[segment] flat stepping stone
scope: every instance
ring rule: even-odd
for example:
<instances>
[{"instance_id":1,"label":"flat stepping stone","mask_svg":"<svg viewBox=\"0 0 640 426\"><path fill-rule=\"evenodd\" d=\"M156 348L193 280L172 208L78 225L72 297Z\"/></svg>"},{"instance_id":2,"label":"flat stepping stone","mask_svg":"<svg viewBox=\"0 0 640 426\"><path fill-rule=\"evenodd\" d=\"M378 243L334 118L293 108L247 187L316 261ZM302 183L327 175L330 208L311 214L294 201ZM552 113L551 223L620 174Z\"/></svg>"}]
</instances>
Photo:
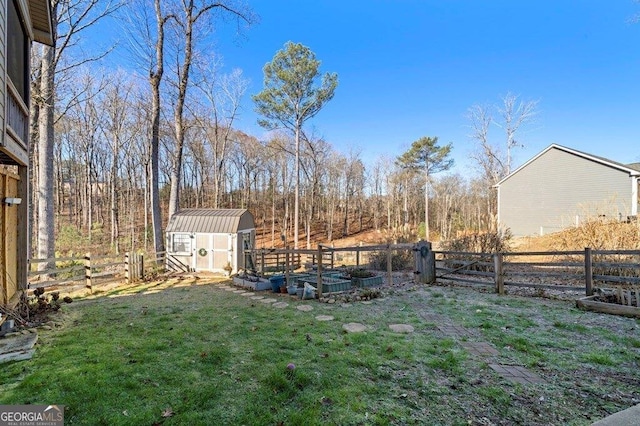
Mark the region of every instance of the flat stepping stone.
<instances>
[{"instance_id":1,"label":"flat stepping stone","mask_svg":"<svg viewBox=\"0 0 640 426\"><path fill-rule=\"evenodd\" d=\"M399 333L413 333L414 331L414 327L410 325L406 324L390 324L389 327L392 331Z\"/></svg>"},{"instance_id":2,"label":"flat stepping stone","mask_svg":"<svg viewBox=\"0 0 640 426\"><path fill-rule=\"evenodd\" d=\"M247 291L240 293L238 293L242 296L248 297L253 295L253 293L249 292L245 292Z\"/></svg>"},{"instance_id":3,"label":"flat stepping stone","mask_svg":"<svg viewBox=\"0 0 640 426\"><path fill-rule=\"evenodd\" d=\"M245 293L247 292L244 290L233 290L232 292L236 294L240 294Z\"/></svg>"},{"instance_id":4,"label":"flat stepping stone","mask_svg":"<svg viewBox=\"0 0 640 426\"><path fill-rule=\"evenodd\" d=\"M297 309L304 312L308 312L313 310L313 307L310 305L300 305L295 308Z\"/></svg>"},{"instance_id":5,"label":"flat stepping stone","mask_svg":"<svg viewBox=\"0 0 640 426\"><path fill-rule=\"evenodd\" d=\"M321 321L333 321L334 319L334 317L329 315L319 315L315 317L316 320Z\"/></svg>"},{"instance_id":6,"label":"flat stepping stone","mask_svg":"<svg viewBox=\"0 0 640 426\"><path fill-rule=\"evenodd\" d=\"M370 301L363 301L361 303L366 305L370 305L374 302Z\"/></svg>"},{"instance_id":7,"label":"flat stepping stone","mask_svg":"<svg viewBox=\"0 0 640 426\"><path fill-rule=\"evenodd\" d=\"M348 332L353 333L363 332L366 330L366 326L362 324L358 323L345 323L347 324L343 324L342 328Z\"/></svg>"},{"instance_id":8,"label":"flat stepping stone","mask_svg":"<svg viewBox=\"0 0 640 426\"><path fill-rule=\"evenodd\" d=\"M272 304L273 307L281 309L285 308L290 305L289 304L285 302L277 302Z\"/></svg>"},{"instance_id":9,"label":"flat stepping stone","mask_svg":"<svg viewBox=\"0 0 640 426\"><path fill-rule=\"evenodd\" d=\"M236 290L235 289L230 287L224 287L222 288L226 291L232 292Z\"/></svg>"},{"instance_id":10,"label":"flat stepping stone","mask_svg":"<svg viewBox=\"0 0 640 426\"><path fill-rule=\"evenodd\" d=\"M486 342L464 342L460 344L471 354L483 356L488 355L494 356L499 355L499 352L490 344Z\"/></svg>"},{"instance_id":11,"label":"flat stepping stone","mask_svg":"<svg viewBox=\"0 0 640 426\"><path fill-rule=\"evenodd\" d=\"M493 364L489 364L489 367L504 378L513 382L523 384L531 384L544 383L544 381L541 377L525 368L526 367L507 365Z\"/></svg>"},{"instance_id":12,"label":"flat stepping stone","mask_svg":"<svg viewBox=\"0 0 640 426\"><path fill-rule=\"evenodd\" d=\"M260 300L266 298L263 296L251 296L250 298L254 300Z\"/></svg>"},{"instance_id":13,"label":"flat stepping stone","mask_svg":"<svg viewBox=\"0 0 640 426\"><path fill-rule=\"evenodd\" d=\"M261 299L260 302L263 303L267 304L268 303L273 303L278 301L276 299L268 298L263 298L265 299Z\"/></svg>"}]
</instances>

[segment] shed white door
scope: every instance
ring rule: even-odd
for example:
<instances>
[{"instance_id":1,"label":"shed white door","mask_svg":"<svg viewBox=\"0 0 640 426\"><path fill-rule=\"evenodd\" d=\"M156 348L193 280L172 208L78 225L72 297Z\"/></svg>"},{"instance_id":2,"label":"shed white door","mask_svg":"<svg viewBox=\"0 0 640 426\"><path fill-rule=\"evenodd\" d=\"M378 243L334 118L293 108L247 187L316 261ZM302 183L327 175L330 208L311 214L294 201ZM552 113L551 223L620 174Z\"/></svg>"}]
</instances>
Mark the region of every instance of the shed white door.
<instances>
[{"instance_id":1,"label":"shed white door","mask_svg":"<svg viewBox=\"0 0 640 426\"><path fill-rule=\"evenodd\" d=\"M213 257L213 253L211 249L211 234L197 234L195 239L196 243L195 252L195 263L194 267L196 271L211 270L211 262Z\"/></svg>"},{"instance_id":2,"label":"shed white door","mask_svg":"<svg viewBox=\"0 0 640 426\"><path fill-rule=\"evenodd\" d=\"M212 270L218 272L222 272L227 264L231 262L230 254L231 244L231 239L230 234L213 234L213 261Z\"/></svg>"}]
</instances>

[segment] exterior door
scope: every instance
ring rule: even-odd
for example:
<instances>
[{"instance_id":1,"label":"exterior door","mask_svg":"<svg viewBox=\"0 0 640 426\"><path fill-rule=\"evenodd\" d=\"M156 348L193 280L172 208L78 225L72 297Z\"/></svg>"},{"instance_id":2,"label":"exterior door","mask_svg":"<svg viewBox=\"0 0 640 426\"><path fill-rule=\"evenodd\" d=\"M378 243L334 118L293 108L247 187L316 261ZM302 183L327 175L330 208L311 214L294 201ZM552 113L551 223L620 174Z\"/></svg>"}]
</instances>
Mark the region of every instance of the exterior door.
<instances>
[{"instance_id":1,"label":"exterior door","mask_svg":"<svg viewBox=\"0 0 640 426\"><path fill-rule=\"evenodd\" d=\"M211 249L211 234L196 234L194 255L195 257L195 263L194 267L196 271L211 270L211 263L213 256L213 252Z\"/></svg>"},{"instance_id":2,"label":"exterior door","mask_svg":"<svg viewBox=\"0 0 640 426\"><path fill-rule=\"evenodd\" d=\"M231 239L229 234L213 234L213 264L212 270L219 272L224 272L224 269L231 260L230 257L230 249Z\"/></svg>"}]
</instances>

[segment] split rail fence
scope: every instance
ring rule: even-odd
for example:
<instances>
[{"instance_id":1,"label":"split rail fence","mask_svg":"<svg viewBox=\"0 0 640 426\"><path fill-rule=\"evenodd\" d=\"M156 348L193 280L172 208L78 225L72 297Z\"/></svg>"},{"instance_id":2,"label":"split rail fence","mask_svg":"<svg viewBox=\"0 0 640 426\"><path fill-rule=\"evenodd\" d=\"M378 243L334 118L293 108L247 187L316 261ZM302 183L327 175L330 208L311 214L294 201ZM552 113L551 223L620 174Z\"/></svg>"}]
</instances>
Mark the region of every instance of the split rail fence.
<instances>
[{"instance_id":1,"label":"split rail fence","mask_svg":"<svg viewBox=\"0 0 640 426\"><path fill-rule=\"evenodd\" d=\"M494 286L496 291L502 294L508 286L542 289L584 291L587 296L593 295L595 288L628 288L636 291L640 290L640 250L594 250L586 247L584 251L478 253L468 252L436 251L436 278L465 283L472 285Z\"/></svg>"},{"instance_id":2,"label":"split rail fence","mask_svg":"<svg viewBox=\"0 0 640 426\"><path fill-rule=\"evenodd\" d=\"M594 250L587 248L583 251L478 253L472 252L434 251L436 263L436 282L445 280L473 285L494 287L496 292L503 293L507 287L579 291L591 296L596 288L628 289L640 296L640 250ZM404 272L402 279L417 279L416 268L420 256L415 244L386 244L380 245L345 247L340 248L320 245L315 249L260 249L248 250L244 253L252 259L254 272L262 276L278 273L291 273L303 267L324 272L343 267L353 267L379 271L386 276L387 283L394 282L394 273ZM78 257L35 259L30 260L29 287L54 287L83 286L91 290L97 285L113 282L133 282L147 278L152 274L164 271L165 264L170 261L164 253L145 255L131 252L123 256L93 256L89 254ZM46 270L38 271L38 266L43 263L48 265Z\"/></svg>"},{"instance_id":3,"label":"split rail fence","mask_svg":"<svg viewBox=\"0 0 640 426\"><path fill-rule=\"evenodd\" d=\"M40 287L50 290L56 288L74 289L83 287L91 291L97 286L108 284L125 282L130 283L143 280L150 275L164 270L164 252L150 255L145 263L145 256L141 253L127 253L123 255L92 255L88 253L82 256L42 259L30 259L30 264L28 276L28 289Z\"/></svg>"}]
</instances>

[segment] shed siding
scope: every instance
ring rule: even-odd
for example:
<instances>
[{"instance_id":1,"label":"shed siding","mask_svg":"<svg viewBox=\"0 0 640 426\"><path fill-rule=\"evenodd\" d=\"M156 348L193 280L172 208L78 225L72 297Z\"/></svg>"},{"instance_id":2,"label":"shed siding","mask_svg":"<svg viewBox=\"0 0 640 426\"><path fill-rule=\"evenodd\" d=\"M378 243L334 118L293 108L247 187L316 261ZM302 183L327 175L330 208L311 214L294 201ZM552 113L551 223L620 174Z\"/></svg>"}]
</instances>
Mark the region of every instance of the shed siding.
<instances>
[{"instance_id":1,"label":"shed siding","mask_svg":"<svg viewBox=\"0 0 640 426\"><path fill-rule=\"evenodd\" d=\"M505 180L499 187L499 218L502 225L509 227L514 235L518 236L554 232L576 224L576 215L580 221L599 215L617 218L620 213L625 217L632 214L631 186L629 173L559 149L554 148L549 150Z\"/></svg>"}]
</instances>

